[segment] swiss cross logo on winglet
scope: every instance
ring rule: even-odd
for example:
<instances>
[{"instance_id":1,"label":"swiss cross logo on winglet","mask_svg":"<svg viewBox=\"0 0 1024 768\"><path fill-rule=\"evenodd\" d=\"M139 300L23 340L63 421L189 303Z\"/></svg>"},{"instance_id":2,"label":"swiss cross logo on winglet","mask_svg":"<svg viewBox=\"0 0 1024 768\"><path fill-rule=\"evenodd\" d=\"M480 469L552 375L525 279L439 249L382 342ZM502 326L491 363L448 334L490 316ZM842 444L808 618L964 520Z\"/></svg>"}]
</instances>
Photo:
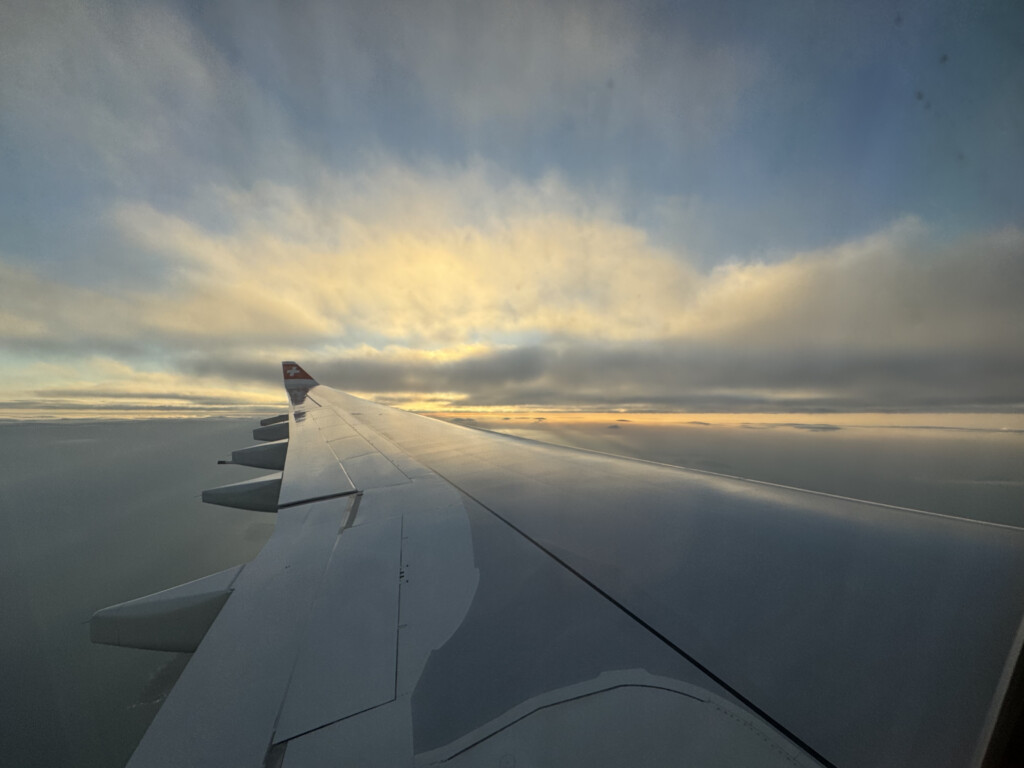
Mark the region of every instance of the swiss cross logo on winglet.
<instances>
[{"instance_id":1,"label":"swiss cross logo on winglet","mask_svg":"<svg viewBox=\"0 0 1024 768\"><path fill-rule=\"evenodd\" d=\"M296 363L292 361L284 361L282 364L284 378L286 386L292 382L301 382L301 386L311 386L316 384L315 380L300 366Z\"/></svg>"}]
</instances>

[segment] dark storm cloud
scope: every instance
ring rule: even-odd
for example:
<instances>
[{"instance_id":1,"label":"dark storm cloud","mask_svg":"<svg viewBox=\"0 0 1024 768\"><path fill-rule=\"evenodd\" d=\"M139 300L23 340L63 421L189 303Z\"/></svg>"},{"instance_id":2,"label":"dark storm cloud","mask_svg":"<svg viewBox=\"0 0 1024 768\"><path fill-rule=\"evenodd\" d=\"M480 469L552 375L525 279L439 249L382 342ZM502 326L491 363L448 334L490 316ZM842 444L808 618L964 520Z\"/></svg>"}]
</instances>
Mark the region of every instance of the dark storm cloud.
<instances>
[{"instance_id":1,"label":"dark storm cloud","mask_svg":"<svg viewBox=\"0 0 1024 768\"><path fill-rule=\"evenodd\" d=\"M562 355L545 381L552 391L516 392L521 396L556 399L559 390L573 386L580 398L615 403L634 403L706 410L746 410L759 408L853 410L877 408L920 409L1020 406L1022 399L1018 383L1024 371L1024 363L1018 355L964 352L928 354L908 352L857 352L809 348L741 349L724 347L679 345L654 345L610 352L581 348ZM480 396L500 400L510 393L490 391Z\"/></svg>"},{"instance_id":2,"label":"dark storm cloud","mask_svg":"<svg viewBox=\"0 0 1024 768\"><path fill-rule=\"evenodd\" d=\"M369 359L355 357L304 363L318 379L339 388L365 392L469 392L480 388L498 390L513 388L541 378L550 368L556 353L542 347L525 347L482 354L454 361L434 362L424 359ZM184 361L181 367L187 373L203 376L216 376L252 382L279 383L280 370L264 361L228 356L205 357Z\"/></svg>"},{"instance_id":3,"label":"dark storm cloud","mask_svg":"<svg viewBox=\"0 0 1024 768\"><path fill-rule=\"evenodd\" d=\"M1001 410L1024 408L1019 382L1024 380L1024 358L1014 353L859 353L806 349L742 349L663 342L611 347L583 344L554 348L534 346L486 353L452 362L344 359L305 362L316 378L334 387L388 398L409 393L464 393L463 406L566 406L749 411L758 410ZM277 383L278 369L262 361L221 359L192 360L187 367L190 373L256 382Z\"/></svg>"}]
</instances>

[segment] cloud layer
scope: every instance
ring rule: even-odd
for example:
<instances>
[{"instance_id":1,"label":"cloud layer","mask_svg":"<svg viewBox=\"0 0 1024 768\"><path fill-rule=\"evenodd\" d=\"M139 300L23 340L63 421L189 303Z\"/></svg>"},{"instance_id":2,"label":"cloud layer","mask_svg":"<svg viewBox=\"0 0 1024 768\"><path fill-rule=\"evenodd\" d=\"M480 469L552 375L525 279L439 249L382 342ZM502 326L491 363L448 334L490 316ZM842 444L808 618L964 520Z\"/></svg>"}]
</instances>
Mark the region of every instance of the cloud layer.
<instances>
[{"instance_id":1,"label":"cloud layer","mask_svg":"<svg viewBox=\"0 0 1024 768\"><path fill-rule=\"evenodd\" d=\"M765 12L758 4L646 4L542 2L408 4L227 2L205 7L170 2L90 2L10 2L0 34L0 191L0 396L13 409L36 403L166 407L263 403L276 397L276 360L299 357L331 383L398 402L476 405L634 406L640 408L1018 408L1024 326L1024 198L1015 182L1024 59L1001 32L1018 13L997 3L963 14L956 25L931 5L906 3L898 23L875 7L811 11L798 2Z\"/></svg>"},{"instance_id":2,"label":"cloud layer","mask_svg":"<svg viewBox=\"0 0 1024 768\"><path fill-rule=\"evenodd\" d=\"M922 222L908 217L867 238L779 259L739 261L700 270L686 254L656 246L605 202L589 198L553 174L528 184L485 163L417 168L384 159L361 175L330 178L306 190L269 184L249 189L206 188L196 206L217 214L207 225L145 205L124 202L109 210L109 221L125 245L161 263L166 277L147 288L106 292L46 278L27 268L1 264L0 299L3 342L9 350L71 355L81 349L142 365L155 356L166 370L254 382L272 380L280 357L300 357L342 387L397 399L420 399L435 392L463 405L630 405L638 407L747 408L1018 407L1024 329L1019 298L1024 281L1024 232L1014 229L937 244Z\"/></svg>"}]
</instances>

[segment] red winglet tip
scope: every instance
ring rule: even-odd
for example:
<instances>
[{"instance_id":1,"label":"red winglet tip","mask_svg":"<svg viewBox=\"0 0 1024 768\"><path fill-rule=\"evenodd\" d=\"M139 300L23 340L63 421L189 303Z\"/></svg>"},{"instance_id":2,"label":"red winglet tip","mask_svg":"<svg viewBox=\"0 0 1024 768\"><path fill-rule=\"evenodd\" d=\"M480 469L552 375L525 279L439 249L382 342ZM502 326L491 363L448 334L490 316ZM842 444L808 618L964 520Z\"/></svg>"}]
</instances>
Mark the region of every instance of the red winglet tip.
<instances>
[{"instance_id":1,"label":"red winglet tip","mask_svg":"<svg viewBox=\"0 0 1024 768\"><path fill-rule=\"evenodd\" d=\"M316 381L303 368L293 361L284 361L282 364L283 375L286 386L294 382L298 382L302 386L308 386L315 385Z\"/></svg>"}]
</instances>

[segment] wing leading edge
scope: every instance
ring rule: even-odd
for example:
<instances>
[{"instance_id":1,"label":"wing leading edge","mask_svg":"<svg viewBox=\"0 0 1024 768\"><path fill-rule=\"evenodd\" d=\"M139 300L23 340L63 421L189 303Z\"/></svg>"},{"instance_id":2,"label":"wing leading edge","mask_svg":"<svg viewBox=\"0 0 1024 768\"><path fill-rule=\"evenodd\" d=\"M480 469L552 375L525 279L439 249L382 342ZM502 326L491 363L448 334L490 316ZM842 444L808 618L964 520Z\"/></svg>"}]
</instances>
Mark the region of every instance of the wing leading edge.
<instances>
[{"instance_id":1,"label":"wing leading edge","mask_svg":"<svg viewBox=\"0 0 1024 768\"><path fill-rule=\"evenodd\" d=\"M288 416L261 426L264 445L234 452L232 460L281 471L255 482L204 492L204 500L277 511L275 533L255 560L183 591L184 603L154 596L100 611L93 620L93 640L133 646L142 614L148 648L181 625L195 653L128 765L315 766L347 761L358 765L634 765L670 763L710 765L994 765L1020 645L1024 582L1024 531L560 448L452 425L366 401L325 387L292 361L282 366L290 405Z\"/></svg>"}]
</instances>

